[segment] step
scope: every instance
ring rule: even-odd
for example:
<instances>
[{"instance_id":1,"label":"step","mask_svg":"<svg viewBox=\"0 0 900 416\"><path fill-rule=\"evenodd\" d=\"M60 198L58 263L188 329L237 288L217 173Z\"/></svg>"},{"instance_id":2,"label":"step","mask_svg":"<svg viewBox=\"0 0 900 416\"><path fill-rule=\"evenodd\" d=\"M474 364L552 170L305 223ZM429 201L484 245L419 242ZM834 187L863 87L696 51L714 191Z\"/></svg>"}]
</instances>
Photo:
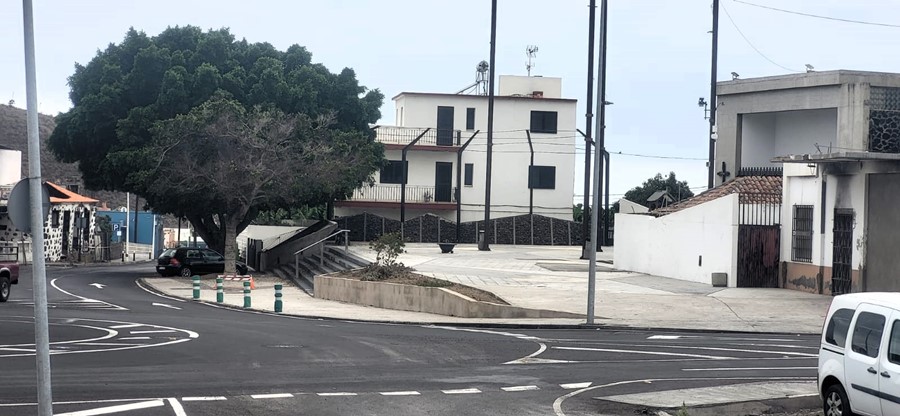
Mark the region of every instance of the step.
<instances>
[{"instance_id":1,"label":"step","mask_svg":"<svg viewBox=\"0 0 900 416\"><path fill-rule=\"evenodd\" d=\"M350 252L346 251L341 247L330 246L326 246L326 252L331 254L338 258L342 259L350 264L354 265L354 268L365 267L371 263L357 256Z\"/></svg>"}]
</instances>

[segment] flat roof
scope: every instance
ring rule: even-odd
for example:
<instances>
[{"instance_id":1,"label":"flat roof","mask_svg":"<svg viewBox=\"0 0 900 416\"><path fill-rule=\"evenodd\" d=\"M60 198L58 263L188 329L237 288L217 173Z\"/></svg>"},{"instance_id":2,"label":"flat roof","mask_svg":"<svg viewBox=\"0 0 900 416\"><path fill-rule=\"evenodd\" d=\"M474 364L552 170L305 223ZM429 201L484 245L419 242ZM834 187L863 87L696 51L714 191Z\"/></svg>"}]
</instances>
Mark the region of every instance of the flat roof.
<instances>
[{"instance_id":1,"label":"flat roof","mask_svg":"<svg viewBox=\"0 0 900 416\"><path fill-rule=\"evenodd\" d=\"M401 97L406 95L413 96L425 96L448 97L482 98L487 100L488 96L484 95L462 94L444 93L407 92L401 92L392 98L392 100L396 100ZM576 103L578 99L560 98L537 98L530 96L504 96L496 95L495 100L527 100L540 101L567 102Z\"/></svg>"},{"instance_id":2,"label":"flat roof","mask_svg":"<svg viewBox=\"0 0 900 416\"><path fill-rule=\"evenodd\" d=\"M858 151L850 151L846 152L837 152L818 154L805 154L781 156L773 158L770 162L777 163L832 163L847 162L870 161L900 161L900 154L896 153L885 153Z\"/></svg>"},{"instance_id":3,"label":"flat roof","mask_svg":"<svg viewBox=\"0 0 900 416\"><path fill-rule=\"evenodd\" d=\"M848 70L835 70L831 71L816 71L803 73L751 78L717 82L717 95L719 96L775 90L832 86L856 83L866 83L878 87L900 87L900 73L894 73Z\"/></svg>"}]
</instances>

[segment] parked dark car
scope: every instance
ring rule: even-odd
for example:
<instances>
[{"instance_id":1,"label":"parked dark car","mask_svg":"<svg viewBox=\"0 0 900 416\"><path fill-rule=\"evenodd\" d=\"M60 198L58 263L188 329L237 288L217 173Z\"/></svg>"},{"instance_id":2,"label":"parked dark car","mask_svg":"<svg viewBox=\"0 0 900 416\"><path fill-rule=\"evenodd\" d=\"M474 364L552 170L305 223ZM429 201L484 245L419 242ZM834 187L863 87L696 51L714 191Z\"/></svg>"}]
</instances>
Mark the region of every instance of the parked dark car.
<instances>
[{"instance_id":1,"label":"parked dark car","mask_svg":"<svg viewBox=\"0 0 900 416\"><path fill-rule=\"evenodd\" d=\"M158 258L156 269L159 274L163 276L170 276L179 275L185 277L213 273L224 273L224 256L217 252L208 248L186 247L180 247L165 250ZM236 262L236 269L239 274L246 275L248 271L247 265L240 262Z\"/></svg>"}]
</instances>

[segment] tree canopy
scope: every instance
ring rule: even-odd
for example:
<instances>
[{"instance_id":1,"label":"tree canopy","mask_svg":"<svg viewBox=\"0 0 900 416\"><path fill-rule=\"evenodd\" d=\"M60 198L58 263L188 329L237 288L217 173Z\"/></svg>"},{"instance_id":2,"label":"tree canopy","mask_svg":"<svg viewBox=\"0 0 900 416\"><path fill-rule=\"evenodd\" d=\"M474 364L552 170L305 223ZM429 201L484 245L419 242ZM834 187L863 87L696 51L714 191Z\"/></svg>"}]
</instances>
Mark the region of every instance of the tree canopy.
<instances>
[{"instance_id":1,"label":"tree canopy","mask_svg":"<svg viewBox=\"0 0 900 416\"><path fill-rule=\"evenodd\" d=\"M624 195L624 199L646 206L648 206L647 200L651 195L657 191L668 191L671 196L677 200L682 200L695 196L686 181L678 181L674 172L670 172L666 178L660 173L644 181L642 185L631 189Z\"/></svg>"},{"instance_id":2,"label":"tree canopy","mask_svg":"<svg viewBox=\"0 0 900 416\"><path fill-rule=\"evenodd\" d=\"M153 38L132 28L120 44L111 44L85 65L78 64L69 80L72 109L57 118L58 124L47 144L57 157L66 162L77 162L87 188L133 192L145 198L154 211L188 217L201 236L214 248L224 249L224 218L241 212L238 233L262 210L318 204L347 196L377 169L383 157L383 149L367 126L379 119L383 95L377 90L368 90L358 83L354 71L348 68L333 74L324 65L312 63L312 55L296 44L281 52L270 44L239 41L226 29L205 31L193 26L169 28ZM267 153L266 158L284 165L281 171L272 164L265 165L269 176L248 172L253 162L241 155L256 144L275 142L292 150L281 154ZM199 175L220 173L229 186L211 186L207 176L202 186L196 186L182 174ZM221 192L236 192L242 200L238 211ZM307 168L334 169L310 175ZM254 181L265 196L254 195ZM284 172L298 167L302 175ZM223 166L223 171L210 172L209 168ZM188 165L184 155L196 157ZM225 132L223 125L237 129Z\"/></svg>"}]
</instances>

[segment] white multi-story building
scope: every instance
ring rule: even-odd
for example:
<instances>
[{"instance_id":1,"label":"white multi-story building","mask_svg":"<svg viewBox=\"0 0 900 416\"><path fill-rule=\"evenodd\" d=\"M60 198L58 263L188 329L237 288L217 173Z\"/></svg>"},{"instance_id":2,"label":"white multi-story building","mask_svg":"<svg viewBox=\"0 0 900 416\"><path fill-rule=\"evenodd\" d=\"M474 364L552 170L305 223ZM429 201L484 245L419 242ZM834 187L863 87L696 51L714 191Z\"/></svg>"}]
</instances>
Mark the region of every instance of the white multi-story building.
<instances>
[{"instance_id":1,"label":"white multi-story building","mask_svg":"<svg viewBox=\"0 0 900 416\"><path fill-rule=\"evenodd\" d=\"M335 215L349 216L365 212L399 220L430 213L452 221L474 221L483 219L486 179L487 123L488 97L483 95L403 92L393 98L396 109L396 126L377 126L377 140L385 145L387 164L375 176L374 184L359 188L349 200L336 202ZM561 79L546 77L501 76L494 106L491 208L491 218L498 218L532 213L571 221L574 182L575 144L581 137L576 131L576 100L561 98ZM406 184L403 179L406 166Z\"/></svg>"}]
</instances>

